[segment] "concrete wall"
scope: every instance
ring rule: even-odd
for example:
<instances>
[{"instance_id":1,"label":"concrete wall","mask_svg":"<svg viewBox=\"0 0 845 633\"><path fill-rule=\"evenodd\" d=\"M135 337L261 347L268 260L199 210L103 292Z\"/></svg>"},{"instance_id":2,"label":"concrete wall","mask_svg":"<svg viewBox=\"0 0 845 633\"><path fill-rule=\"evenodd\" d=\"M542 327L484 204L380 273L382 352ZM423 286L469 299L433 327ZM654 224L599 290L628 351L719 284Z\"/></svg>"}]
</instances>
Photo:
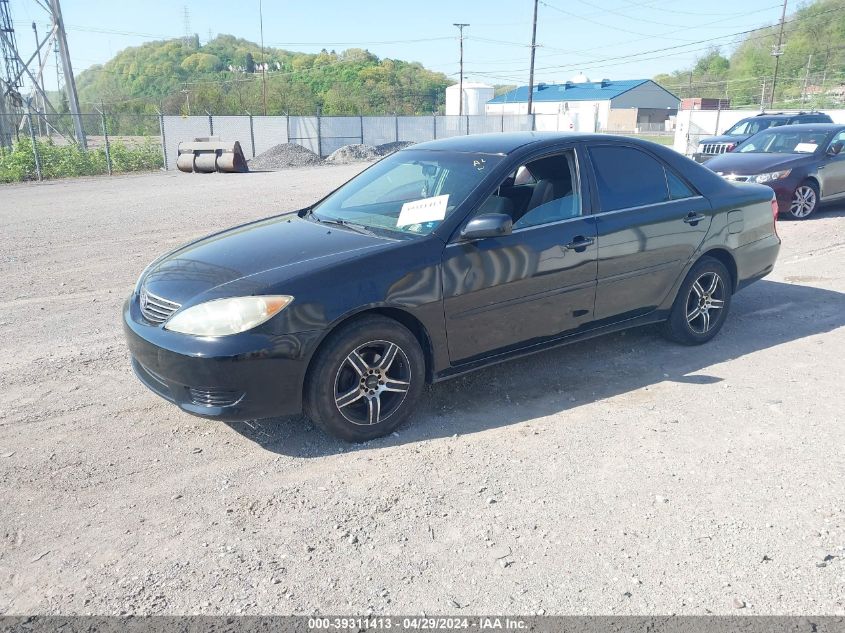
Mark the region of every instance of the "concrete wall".
<instances>
[{"instance_id":1,"label":"concrete wall","mask_svg":"<svg viewBox=\"0 0 845 633\"><path fill-rule=\"evenodd\" d=\"M611 131L632 131L637 127L638 110L635 108L628 108L626 109L610 109L606 127L604 129Z\"/></svg>"},{"instance_id":2,"label":"concrete wall","mask_svg":"<svg viewBox=\"0 0 845 633\"><path fill-rule=\"evenodd\" d=\"M539 120L543 118L543 123L538 123L537 129L560 131L568 130L586 132L592 132L606 127L610 110L610 100L603 101L535 101L532 107ZM514 115L527 113L527 103L488 103L485 108L488 115ZM553 115L557 116L560 120L552 123Z\"/></svg>"}]
</instances>

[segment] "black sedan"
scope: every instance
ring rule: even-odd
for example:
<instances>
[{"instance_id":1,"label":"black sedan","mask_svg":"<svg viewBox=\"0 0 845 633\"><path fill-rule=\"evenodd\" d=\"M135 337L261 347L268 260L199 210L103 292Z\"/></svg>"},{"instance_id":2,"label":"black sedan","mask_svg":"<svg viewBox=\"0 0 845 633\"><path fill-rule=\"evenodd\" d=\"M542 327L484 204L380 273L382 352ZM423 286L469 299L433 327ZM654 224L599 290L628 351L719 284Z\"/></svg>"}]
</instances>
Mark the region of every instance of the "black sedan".
<instances>
[{"instance_id":1,"label":"black sedan","mask_svg":"<svg viewBox=\"0 0 845 633\"><path fill-rule=\"evenodd\" d=\"M632 326L662 322L665 335L683 344L702 344L716 335L725 321L733 293L771 272L779 249L771 190L762 186L733 184L662 145L614 136L518 133L458 137L415 145L381 160L310 208L253 222L195 241L155 260L141 275L124 308L124 326L135 372L146 386L191 414L223 419L246 419L304 412L323 428L347 440L362 441L388 433L411 414L425 386L499 361Z\"/></svg>"},{"instance_id":2,"label":"black sedan","mask_svg":"<svg viewBox=\"0 0 845 633\"><path fill-rule=\"evenodd\" d=\"M845 198L845 153L841 152L845 144L845 125L827 124L800 124L768 129L753 136L742 143L734 152L722 155L707 162L705 166L731 181L768 184L775 192L780 212L790 218L802 220L811 216L821 203Z\"/></svg>"}]
</instances>

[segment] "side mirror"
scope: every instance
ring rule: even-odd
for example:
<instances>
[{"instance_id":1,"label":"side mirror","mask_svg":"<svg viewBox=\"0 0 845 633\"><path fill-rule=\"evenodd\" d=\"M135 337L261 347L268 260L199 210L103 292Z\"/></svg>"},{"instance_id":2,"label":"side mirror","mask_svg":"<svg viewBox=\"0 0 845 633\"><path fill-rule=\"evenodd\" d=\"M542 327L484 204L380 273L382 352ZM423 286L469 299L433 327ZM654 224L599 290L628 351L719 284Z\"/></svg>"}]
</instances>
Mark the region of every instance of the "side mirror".
<instances>
[{"instance_id":1,"label":"side mirror","mask_svg":"<svg viewBox=\"0 0 845 633\"><path fill-rule=\"evenodd\" d=\"M845 145L842 141L837 141L828 148L827 153L830 156L834 156L839 155Z\"/></svg>"},{"instance_id":2,"label":"side mirror","mask_svg":"<svg viewBox=\"0 0 845 633\"><path fill-rule=\"evenodd\" d=\"M462 240L471 240L494 237L499 237L511 234L512 230L512 218L505 214L491 213L477 216L470 220L461 232L460 236Z\"/></svg>"}]
</instances>

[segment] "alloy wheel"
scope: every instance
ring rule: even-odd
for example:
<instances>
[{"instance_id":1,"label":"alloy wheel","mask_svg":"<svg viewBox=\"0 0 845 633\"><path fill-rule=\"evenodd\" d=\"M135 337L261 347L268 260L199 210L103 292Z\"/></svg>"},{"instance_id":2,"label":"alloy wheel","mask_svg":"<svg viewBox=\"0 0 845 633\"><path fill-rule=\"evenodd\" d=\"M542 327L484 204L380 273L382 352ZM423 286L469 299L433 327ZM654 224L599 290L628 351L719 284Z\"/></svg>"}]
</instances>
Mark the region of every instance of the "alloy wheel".
<instances>
[{"instance_id":1,"label":"alloy wheel","mask_svg":"<svg viewBox=\"0 0 845 633\"><path fill-rule=\"evenodd\" d=\"M348 422L358 425L374 425L384 421L396 412L405 400L411 384L411 365L405 352L395 343L382 340L368 342L355 348L342 362L336 375L334 389L335 406Z\"/></svg>"},{"instance_id":2,"label":"alloy wheel","mask_svg":"<svg viewBox=\"0 0 845 633\"><path fill-rule=\"evenodd\" d=\"M800 185L794 193L790 208L790 213L797 218L804 218L811 214L815 208L817 201L816 191L809 185Z\"/></svg>"},{"instance_id":3,"label":"alloy wheel","mask_svg":"<svg viewBox=\"0 0 845 633\"><path fill-rule=\"evenodd\" d=\"M690 329L695 333L701 335L706 334L719 319L719 311L725 307L725 285L719 274L708 271L699 276L691 287L686 306L686 316Z\"/></svg>"}]
</instances>

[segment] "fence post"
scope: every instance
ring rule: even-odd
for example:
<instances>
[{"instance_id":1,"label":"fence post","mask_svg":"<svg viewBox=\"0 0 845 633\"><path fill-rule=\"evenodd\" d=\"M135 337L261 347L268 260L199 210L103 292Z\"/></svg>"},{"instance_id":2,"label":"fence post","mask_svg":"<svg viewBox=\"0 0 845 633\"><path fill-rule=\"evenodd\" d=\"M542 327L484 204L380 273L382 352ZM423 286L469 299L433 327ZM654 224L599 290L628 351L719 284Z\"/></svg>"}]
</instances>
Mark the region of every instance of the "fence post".
<instances>
[{"instance_id":1,"label":"fence post","mask_svg":"<svg viewBox=\"0 0 845 633\"><path fill-rule=\"evenodd\" d=\"M467 115L465 116L466 120L466 135L469 135L470 133L470 122L469 115Z\"/></svg>"},{"instance_id":2,"label":"fence post","mask_svg":"<svg viewBox=\"0 0 845 633\"><path fill-rule=\"evenodd\" d=\"M159 111L158 112L160 128L160 134L162 151L163 163L163 168L166 172L168 169L168 163L165 132L164 117L163 112Z\"/></svg>"},{"instance_id":3,"label":"fence post","mask_svg":"<svg viewBox=\"0 0 845 633\"><path fill-rule=\"evenodd\" d=\"M324 157L323 156L322 151L322 144L321 113L321 109L318 105L317 112L317 153L320 158Z\"/></svg>"},{"instance_id":4,"label":"fence post","mask_svg":"<svg viewBox=\"0 0 845 633\"><path fill-rule=\"evenodd\" d=\"M28 107L26 116L28 124L28 128L33 150L36 172L37 178L40 182L42 179L42 173L40 159L32 122L31 112Z\"/></svg>"},{"instance_id":5,"label":"fence post","mask_svg":"<svg viewBox=\"0 0 845 633\"><path fill-rule=\"evenodd\" d=\"M97 109L101 116L101 125L104 138L105 152L107 164L107 171L109 176L113 175L113 169L110 154L110 144L107 129L107 125L106 116L103 110Z\"/></svg>"},{"instance_id":6,"label":"fence post","mask_svg":"<svg viewBox=\"0 0 845 633\"><path fill-rule=\"evenodd\" d=\"M286 143L290 143L290 117L289 113L285 113L286 127Z\"/></svg>"},{"instance_id":7,"label":"fence post","mask_svg":"<svg viewBox=\"0 0 845 633\"><path fill-rule=\"evenodd\" d=\"M360 139L360 144L364 145L364 122L363 115L359 114Z\"/></svg>"},{"instance_id":8,"label":"fence post","mask_svg":"<svg viewBox=\"0 0 845 633\"><path fill-rule=\"evenodd\" d=\"M536 113L532 113L530 114L531 118L531 131L536 131Z\"/></svg>"},{"instance_id":9,"label":"fence post","mask_svg":"<svg viewBox=\"0 0 845 633\"><path fill-rule=\"evenodd\" d=\"M437 140L437 133L436 114L433 114L432 118L433 120L433 140Z\"/></svg>"},{"instance_id":10,"label":"fence post","mask_svg":"<svg viewBox=\"0 0 845 633\"><path fill-rule=\"evenodd\" d=\"M504 130L504 115L503 113L500 117L500 123L501 131L503 134Z\"/></svg>"},{"instance_id":11,"label":"fence post","mask_svg":"<svg viewBox=\"0 0 845 633\"><path fill-rule=\"evenodd\" d=\"M211 113L210 112L206 110L207 116L208 114L209 132L209 136L214 136L213 118Z\"/></svg>"},{"instance_id":12,"label":"fence post","mask_svg":"<svg viewBox=\"0 0 845 633\"><path fill-rule=\"evenodd\" d=\"M395 138L395 142L399 143L399 119L398 115L394 112L394 124Z\"/></svg>"},{"instance_id":13,"label":"fence post","mask_svg":"<svg viewBox=\"0 0 845 633\"><path fill-rule=\"evenodd\" d=\"M253 116L248 110L247 112L249 119L249 124L251 145L252 157L255 158L256 154L255 140L253 120Z\"/></svg>"}]
</instances>

